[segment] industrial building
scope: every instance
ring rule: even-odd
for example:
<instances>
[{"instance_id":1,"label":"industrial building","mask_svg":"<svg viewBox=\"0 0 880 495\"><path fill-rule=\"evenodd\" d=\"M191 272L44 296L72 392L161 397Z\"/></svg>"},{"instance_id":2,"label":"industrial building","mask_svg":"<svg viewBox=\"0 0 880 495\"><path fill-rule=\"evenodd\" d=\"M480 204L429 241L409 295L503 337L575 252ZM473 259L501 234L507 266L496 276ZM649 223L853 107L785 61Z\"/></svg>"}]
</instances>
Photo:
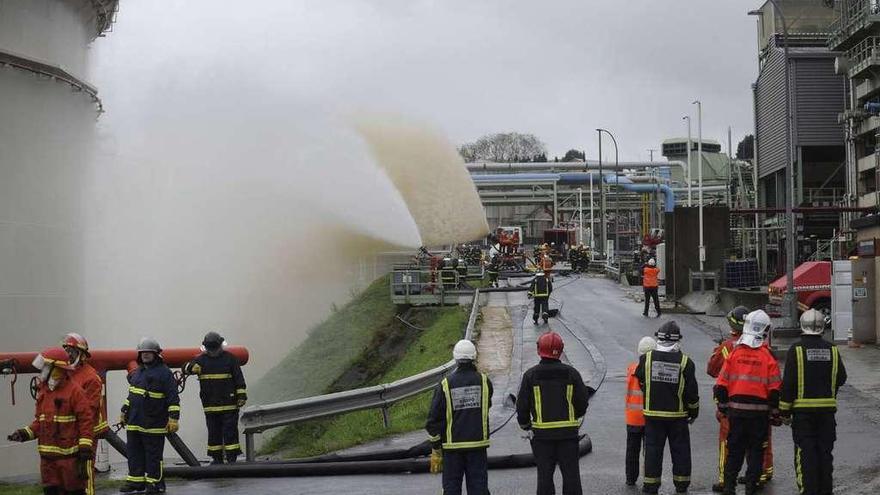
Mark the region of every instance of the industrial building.
<instances>
[{"instance_id":1,"label":"industrial building","mask_svg":"<svg viewBox=\"0 0 880 495\"><path fill-rule=\"evenodd\" d=\"M777 214L786 206L786 146L790 146L794 172L794 206L823 209L797 215L796 264L802 261L828 257L828 249L846 229L846 217L836 207L850 206L851 188L847 179L845 129L838 117L843 111L847 94L846 79L835 72L836 47L829 48L828 41L836 12L821 2L802 0L781 0L780 4L787 22L787 33L783 31L782 19L770 1L749 14L757 16L759 76L753 86L755 114L755 163L757 170L759 207L763 211L757 220L761 228L761 252L768 253L761 261L764 272L783 274L785 265L784 216ZM791 126L787 137L786 104L790 104ZM789 75L786 86L786 67Z\"/></svg>"}]
</instances>

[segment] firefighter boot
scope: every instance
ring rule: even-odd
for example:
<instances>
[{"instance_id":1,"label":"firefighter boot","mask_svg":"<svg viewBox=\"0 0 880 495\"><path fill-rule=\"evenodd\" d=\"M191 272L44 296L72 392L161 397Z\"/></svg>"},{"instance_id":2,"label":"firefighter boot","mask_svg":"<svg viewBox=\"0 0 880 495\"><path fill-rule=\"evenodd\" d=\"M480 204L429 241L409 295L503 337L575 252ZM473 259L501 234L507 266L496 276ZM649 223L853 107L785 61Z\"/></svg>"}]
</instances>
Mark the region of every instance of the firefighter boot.
<instances>
[{"instance_id":1,"label":"firefighter boot","mask_svg":"<svg viewBox=\"0 0 880 495\"><path fill-rule=\"evenodd\" d=\"M226 462L230 464L235 463L239 454L235 453L227 453L226 456Z\"/></svg>"},{"instance_id":2,"label":"firefighter boot","mask_svg":"<svg viewBox=\"0 0 880 495\"><path fill-rule=\"evenodd\" d=\"M211 456L212 458L211 465L222 465L223 463L223 454L221 453L212 453Z\"/></svg>"},{"instance_id":3,"label":"firefighter boot","mask_svg":"<svg viewBox=\"0 0 880 495\"><path fill-rule=\"evenodd\" d=\"M120 487L119 492L121 493L128 494L137 493L141 493L144 491L145 485L144 483L133 482L131 481L127 481Z\"/></svg>"}]
</instances>

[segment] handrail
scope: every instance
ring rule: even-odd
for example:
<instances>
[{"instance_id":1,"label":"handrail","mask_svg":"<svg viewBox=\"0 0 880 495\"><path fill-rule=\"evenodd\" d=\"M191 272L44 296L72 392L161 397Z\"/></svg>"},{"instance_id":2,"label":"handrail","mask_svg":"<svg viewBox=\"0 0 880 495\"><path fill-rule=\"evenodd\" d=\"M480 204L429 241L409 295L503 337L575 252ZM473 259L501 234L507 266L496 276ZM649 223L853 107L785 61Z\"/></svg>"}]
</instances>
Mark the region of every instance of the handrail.
<instances>
[{"instance_id":1,"label":"handrail","mask_svg":"<svg viewBox=\"0 0 880 495\"><path fill-rule=\"evenodd\" d=\"M8 66L53 78L56 80L67 84L76 90L84 92L90 97L97 107L99 113L103 112L102 102L98 96L98 90L91 84L74 76L61 67L29 57L0 49L0 67Z\"/></svg>"},{"instance_id":2,"label":"handrail","mask_svg":"<svg viewBox=\"0 0 880 495\"><path fill-rule=\"evenodd\" d=\"M361 410L381 408L386 425L388 421L387 408L394 403L433 388L450 372L455 368L456 364L454 360L427 371L389 383L329 394L322 395L265 405L258 405L245 408L241 415L241 421L246 439L246 455L249 462L255 459L254 434L270 429L288 425L301 421ZM463 338L470 340L473 336L479 306L480 290L476 289L473 295L472 307Z\"/></svg>"}]
</instances>

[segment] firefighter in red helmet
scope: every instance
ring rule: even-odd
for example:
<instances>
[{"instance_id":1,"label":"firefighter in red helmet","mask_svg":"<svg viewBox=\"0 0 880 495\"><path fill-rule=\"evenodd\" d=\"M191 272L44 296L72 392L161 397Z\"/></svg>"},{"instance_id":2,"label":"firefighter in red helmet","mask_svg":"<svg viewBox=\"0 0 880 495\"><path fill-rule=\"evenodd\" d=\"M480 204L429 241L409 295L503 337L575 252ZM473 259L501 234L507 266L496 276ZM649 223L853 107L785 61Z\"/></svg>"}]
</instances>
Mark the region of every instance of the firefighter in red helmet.
<instances>
[{"instance_id":1,"label":"firefighter in red helmet","mask_svg":"<svg viewBox=\"0 0 880 495\"><path fill-rule=\"evenodd\" d=\"M541 362L524 373L517 399L517 420L522 429L532 432L531 444L537 467L537 495L555 494L553 475L558 463L563 479L563 493L578 495L582 493L579 469L578 434L582 418L587 410L589 397L592 391L585 385L579 372L573 367L561 362L564 343L560 335L552 331L540 335L537 341L537 352Z\"/></svg>"},{"instance_id":2,"label":"firefighter in red helmet","mask_svg":"<svg viewBox=\"0 0 880 495\"><path fill-rule=\"evenodd\" d=\"M94 445L94 427L93 408L78 385L69 378L74 368L69 364L66 352L60 348L48 348L36 357L32 365L41 371L40 383L38 387L34 421L29 425L8 435L8 440L22 442L36 439L38 443L37 450L40 456L40 473L44 493L67 494L85 494L90 495L94 493L94 481L92 464Z\"/></svg>"},{"instance_id":3,"label":"firefighter in red helmet","mask_svg":"<svg viewBox=\"0 0 880 495\"><path fill-rule=\"evenodd\" d=\"M88 342L81 334L71 332L65 335L61 343L69 358L69 363L73 368L71 378L83 391L88 401L93 407L95 422L94 432L95 438L101 438L109 429L109 425L106 419L103 388L103 380L95 369L88 362L91 357Z\"/></svg>"}]
</instances>

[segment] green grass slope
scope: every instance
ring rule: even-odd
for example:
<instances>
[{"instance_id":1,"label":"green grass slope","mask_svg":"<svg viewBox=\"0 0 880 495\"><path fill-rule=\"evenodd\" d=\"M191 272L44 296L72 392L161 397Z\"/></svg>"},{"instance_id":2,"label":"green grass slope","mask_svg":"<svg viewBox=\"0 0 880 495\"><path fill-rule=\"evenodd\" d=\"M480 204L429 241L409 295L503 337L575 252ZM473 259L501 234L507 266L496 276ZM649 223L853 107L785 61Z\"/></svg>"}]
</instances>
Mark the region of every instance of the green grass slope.
<instances>
[{"instance_id":1,"label":"green grass slope","mask_svg":"<svg viewBox=\"0 0 880 495\"><path fill-rule=\"evenodd\" d=\"M261 454L275 454L288 458L318 455L335 451L394 434L416 430L423 428L432 392L427 392L395 404L390 409L391 427L386 429L383 425L381 411L377 410L360 411L332 417L302 422L283 429L263 447ZM452 348L459 338L467 323L468 311L461 307L448 307L420 310L426 326L408 346L405 353L383 373L363 385L389 382L433 368L450 360ZM368 348L362 351L368 355L372 349Z\"/></svg>"},{"instance_id":2,"label":"green grass slope","mask_svg":"<svg viewBox=\"0 0 880 495\"><path fill-rule=\"evenodd\" d=\"M367 289L310 331L308 337L283 360L250 388L251 404L262 404L290 400L324 393L328 388L358 357L369 344L375 335L395 319L395 307L390 300L389 277L381 277L371 284Z\"/></svg>"}]
</instances>

